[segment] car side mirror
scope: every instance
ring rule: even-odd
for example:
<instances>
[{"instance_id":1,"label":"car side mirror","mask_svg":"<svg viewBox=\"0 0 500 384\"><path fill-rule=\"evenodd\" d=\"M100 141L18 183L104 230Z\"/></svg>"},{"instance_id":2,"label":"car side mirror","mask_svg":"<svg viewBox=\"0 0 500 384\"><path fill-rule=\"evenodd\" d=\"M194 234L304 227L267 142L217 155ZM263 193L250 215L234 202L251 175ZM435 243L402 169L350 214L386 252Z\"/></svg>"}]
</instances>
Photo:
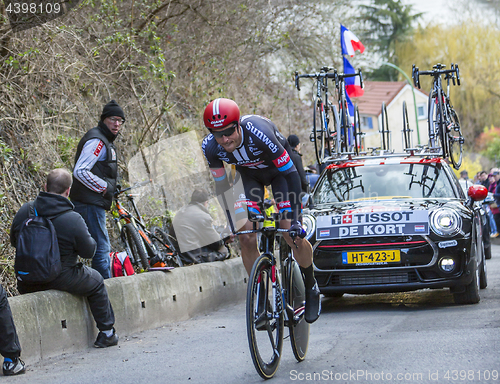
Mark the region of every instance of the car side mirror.
<instances>
[{"instance_id":1,"label":"car side mirror","mask_svg":"<svg viewBox=\"0 0 500 384\"><path fill-rule=\"evenodd\" d=\"M475 185L470 186L468 190L468 196L474 201L480 201L484 200L487 196L488 194L488 190L482 185L475 184Z\"/></svg>"}]
</instances>

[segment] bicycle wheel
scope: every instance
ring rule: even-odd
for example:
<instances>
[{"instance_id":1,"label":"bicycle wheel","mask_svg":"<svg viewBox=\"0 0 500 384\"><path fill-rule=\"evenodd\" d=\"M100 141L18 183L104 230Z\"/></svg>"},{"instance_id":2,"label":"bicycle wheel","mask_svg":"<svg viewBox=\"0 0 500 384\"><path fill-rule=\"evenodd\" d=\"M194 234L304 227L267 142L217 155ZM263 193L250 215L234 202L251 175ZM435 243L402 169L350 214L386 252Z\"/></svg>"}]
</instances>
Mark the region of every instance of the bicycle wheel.
<instances>
[{"instance_id":1,"label":"bicycle wheel","mask_svg":"<svg viewBox=\"0 0 500 384\"><path fill-rule=\"evenodd\" d=\"M316 158L319 164L323 164L325 157L325 139L326 139L324 123L324 106L322 102L317 99L314 110L313 115L313 130L311 138L314 143Z\"/></svg>"},{"instance_id":2,"label":"bicycle wheel","mask_svg":"<svg viewBox=\"0 0 500 384\"><path fill-rule=\"evenodd\" d=\"M407 108L406 101L403 101L403 127L402 131L403 137L403 141L404 149L412 148L411 143L411 132L409 124L408 112Z\"/></svg>"},{"instance_id":3,"label":"bicycle wheel","mask_svg":"<svg viewBox=\"0 0 500 384\"><path fill-rule=\"evenodd\" d=\"M438 88L437 95L437 113L436 117L438 122L438 138L439 144L442 149L442 155L446 160L449 156L448 140L448 136L445 124L446 118L444 106L443 101L443 96L442 91Z\"/></svg>"},{"instance_id":4,"label":"bicycle wheel","mask_svg":"<svg viewBox=\"0 0 500 384\"><path fill-rule=\"evenodd\" d=\"M270 257L266 255L262 255L256 261L253 266L250 274L247 292L246 312L247 326L247 333L250 351L253 363L258 373L262 378L267 379L271 378L276 372L279 365L283 343L284 323L284 319L280 281L276 268L272 263Z\"/></svg>"},{"instance_id":5,"label":"bicycle wheel","mask_svg":"<svg viewBox=\"0 0 500 384\"><path fill-rule=\"evenodd\" d=\"M362 149L361 137L362 137L361 127L361 123L359 111L357 104L354 107L354 122L353 126L354 146L354 151L356 155L359 155L360 149Z\"/></svg>"},{"instance_id":6,"label":"bicycle wheel","mask_svg":"<svg viewBox=\"0 0 500 384\"><path fill-rule=\"evenodd\" d=\"M462 164L463 150L464 139L462 135L459 121L458 116L453 108L449 107L450 124L447 128L448 132L449 150L450 159L452 163L454 168L458 170Z\"/></svg>"},{"instance_id":7,"label":"bicycle wheel","mask_svg":"<svg viewBox=\"0 0 500 384\"><path fill-rule=\"evenodd\" d=\"M148 270L149 266L147 251L145 248L143 241L140 235L137 230L132 223L127 223L122 229L121 237L126 247L128 254L133 256L134 261L144 270Z\"/></svg>"},{"instance_id":8,"label":"bicycle wheel","mask_svg":"<svg viewBox=\"0 0 500 384\"><path fill-rule=\"evenodd\" d=\"M339 115L337 109L335 105L330 105L331 117L331 124L329 124L329 128L332 142L331 143L331 151L332 155L336 155L340 153L340 149L341 145L340 142L341 138L340 125Z\"/></svg>"},{"instance_id":9,"label":"bicycle wheel","mask_svg":"<svg viewBox=\"0 0 500 384\"><path fill-rule=\"evenodd\" d=\"M292 350L296 360L300 362L304 360L308 349L309 334L310 324L305 321L305 287L301 271L298 264L291 255L291 249L285 241L281 238L280 247L281 260L287 260L283 279L283 283L286 288L286 305L288 317L287 325L289 329L290 338Z\"/></svg>"},{"instance_id":10,"label":"bicycle wheel","mask_svg":"<svg viewBox=\"0 0 500 384\"><path fill-rule=\"evenodd\" d=\"M174 245L170 235L169 235L164 231L161 228L153 226L150 230L152 236L152 240L155 246L160 253L160 257L162 261L166 263L167 266L172 267L182 267L183 265L181 259L177 250Z\"/></svg>"},{"instance_id":11,"label":"bicycle wheel","mask_svg":"<svg viewBox=\"0 0 500 384\"><path fill-rule=\"evenodd\" d=\"M388 117L386 105L383 101L381 111L381 131L380 129L381 137L381 149L385 151L390 149L390 133L388 125Z\"/></svg>"},{"instance_id":12,"label":"bicycle wheel","mask_svg":"<svg viewBox=\"0 0 500 384\"><path fill-rule=\"evenodd\" d=\"M344 102L339 103L340 130L339 131L341 134L340 144L340 148L341 152L349 152L349 123L347 111L347 105L344 100Z\"/></svg>"}]
</instances>

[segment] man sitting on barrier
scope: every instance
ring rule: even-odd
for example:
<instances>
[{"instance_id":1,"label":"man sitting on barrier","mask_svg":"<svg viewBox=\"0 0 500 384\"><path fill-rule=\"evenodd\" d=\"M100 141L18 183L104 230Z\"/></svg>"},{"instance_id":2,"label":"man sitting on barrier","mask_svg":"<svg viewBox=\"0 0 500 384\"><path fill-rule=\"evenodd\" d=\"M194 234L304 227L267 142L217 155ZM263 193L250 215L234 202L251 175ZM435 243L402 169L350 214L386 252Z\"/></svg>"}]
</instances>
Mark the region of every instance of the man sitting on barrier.
<instances>
[{"instance_id":1,"label":"man sitting on barrier","mask_svg":"<svg viewBox=\"0 0 500 384\"><path fill-rule=\"evenodd\" d=\"M224 260L229 257L227 251L224 247L225 242L230 241L230 237L222 241L220 234L213 228L213 220L208 210L208 204L209 196L208 192L202 189L195 189L192 194L190 203L178 211L172 223L175 233L176 238L180 248L182 260L185 264L207 262Z\"/></svg>"},{"instance_id":2,"label":"man sitting on barrier","mask_svg":"<svg viewBox=\"0 0 500 384\"><path fill-rule=\"evenodd\" d=\"M45 187L46 192L41 191L33 203L36 214L50 219L56 232L60 252L62 271L52 282L29 284L18 279L18 290L22 294L52 289L63 291L82 296L87 297L92 314L100 331L94 344L95 347L107 347L117 345L118 337L114 328L114 314L103 278L97 271L78 262L78 256L90 260L94 255L96 248L96 242L91 236L81 215L74 211L74 206L68 198L72 182L72 176L67 170L61 168L52 170L48 175ZM30 204L26 203L20 209L15 216L12 223L10 237L11 244L16 247L19 233L24 221L30 216Z\"/></svg>"}]
</instances>

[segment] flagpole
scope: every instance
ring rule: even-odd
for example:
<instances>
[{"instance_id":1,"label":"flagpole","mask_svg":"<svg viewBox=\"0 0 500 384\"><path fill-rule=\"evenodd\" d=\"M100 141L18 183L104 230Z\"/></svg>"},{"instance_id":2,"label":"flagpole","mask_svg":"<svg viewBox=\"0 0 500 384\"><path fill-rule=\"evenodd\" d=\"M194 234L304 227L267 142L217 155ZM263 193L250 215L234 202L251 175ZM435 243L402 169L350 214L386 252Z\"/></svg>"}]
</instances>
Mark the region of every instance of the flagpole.
<instances>
[{"instance_id":1,"label":"flagpole","mask_svg":"<svg viewBox=\"0 0 500 384\"><path fill-rule=\"evenodd\" d=\"M413 84L412 82L406 73L400 68L392 63L385 62L381 65L386 65L391 67L397 70L405 77L409 84L410 85L413 96L416 123L417 135L418 143L420 146L421 140L420 142L420 137L418 119L418 113L417 109L416 98Z\"/></svg>"}]
</instances>

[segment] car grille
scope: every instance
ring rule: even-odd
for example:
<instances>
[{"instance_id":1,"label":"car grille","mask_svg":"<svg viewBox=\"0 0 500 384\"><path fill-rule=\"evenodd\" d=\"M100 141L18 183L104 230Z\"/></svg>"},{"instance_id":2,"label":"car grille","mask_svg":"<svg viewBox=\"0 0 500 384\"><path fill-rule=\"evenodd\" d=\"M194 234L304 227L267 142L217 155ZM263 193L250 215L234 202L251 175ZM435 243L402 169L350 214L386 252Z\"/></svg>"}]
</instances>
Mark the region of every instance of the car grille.
<instances>
[{"instance_id":1,"label":"car grille","mask_svg":"<svg viewBox=\"0 0 500 384\"><path fill-rule=\"evenodd\" d=\"M413 271L403 272L400 271L396 272L382 272L358 273L351 273L347 275L332 275L328 278L324 279L321 284L318 279L321 286L335 286L358 285L394 284L399 283L406 283L417 282L418 280L417 274Z\"/></svg>"}]
</instances>

